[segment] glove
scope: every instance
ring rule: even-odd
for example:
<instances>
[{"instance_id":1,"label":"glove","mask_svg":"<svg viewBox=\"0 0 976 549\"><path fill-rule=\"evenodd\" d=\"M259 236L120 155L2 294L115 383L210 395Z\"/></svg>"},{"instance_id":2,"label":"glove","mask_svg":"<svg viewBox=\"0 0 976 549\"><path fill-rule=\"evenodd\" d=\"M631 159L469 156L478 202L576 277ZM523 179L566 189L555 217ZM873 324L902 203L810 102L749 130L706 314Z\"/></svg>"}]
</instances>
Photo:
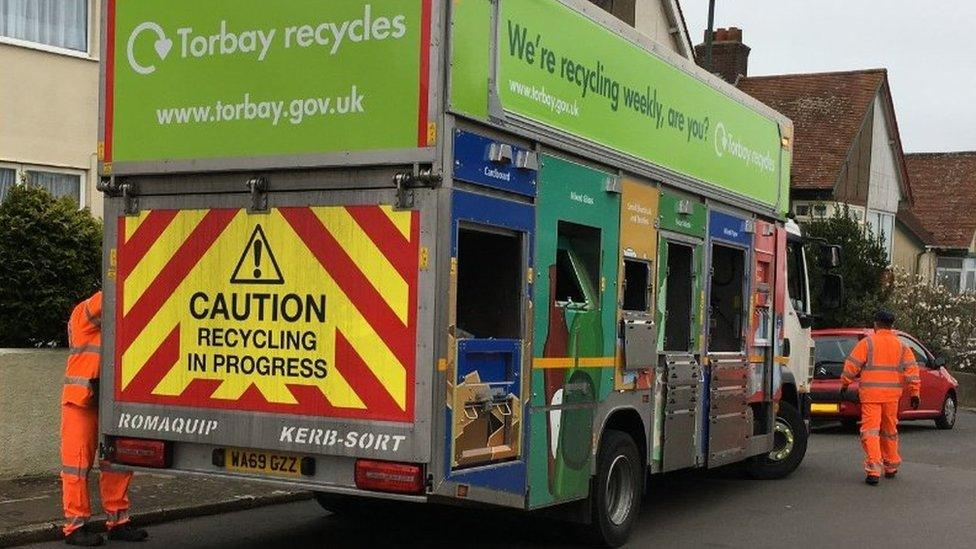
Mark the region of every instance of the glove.
<instances>
[{"instance_id":1,"label":"glove","mask_svg":"<svg viewBox=\"0 0 976 549\"><path fill-rule=\"evenodd\" d=\"M911 398L911 402L910 402L912 410L916 410L919 408L920 404L920 397L918 396L912 396Z\"/></svg>"}]
</instances>

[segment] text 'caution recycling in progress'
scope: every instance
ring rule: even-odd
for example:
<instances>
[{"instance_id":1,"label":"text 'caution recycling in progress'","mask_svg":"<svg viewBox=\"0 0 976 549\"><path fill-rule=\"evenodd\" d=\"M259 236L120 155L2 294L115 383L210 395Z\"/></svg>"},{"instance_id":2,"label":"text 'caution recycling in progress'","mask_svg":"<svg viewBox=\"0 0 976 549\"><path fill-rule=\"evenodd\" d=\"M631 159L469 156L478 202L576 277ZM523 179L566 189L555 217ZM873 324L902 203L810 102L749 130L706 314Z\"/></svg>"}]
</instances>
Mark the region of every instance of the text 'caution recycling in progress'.
<instances>
[{"instance_id":1,"label":"text 'caution recycling in progress'","mask_svg":"<svg viewBox=\"0 0 976 549\"><path fill-rule=\"evenodd\" d=\"M155 210L119 219L117 298L116 393L118 401L333 417L411 422L413 418L419 230L419 213L395 211L385 206L278 208L265 215L250 215L239 209L183 210Z\"/></svg>"}]
</instances>

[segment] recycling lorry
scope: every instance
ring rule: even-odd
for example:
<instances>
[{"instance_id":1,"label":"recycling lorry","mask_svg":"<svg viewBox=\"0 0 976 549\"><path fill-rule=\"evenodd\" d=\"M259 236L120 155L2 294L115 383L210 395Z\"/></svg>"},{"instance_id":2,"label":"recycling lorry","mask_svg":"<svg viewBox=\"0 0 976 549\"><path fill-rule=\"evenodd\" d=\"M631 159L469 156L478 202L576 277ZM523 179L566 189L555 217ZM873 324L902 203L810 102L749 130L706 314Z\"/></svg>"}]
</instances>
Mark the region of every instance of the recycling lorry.
<instances>
[{"instance_id":1,"label":"recycling lorry","mask_svg":"<svg viewBox=\"0 0 976 549\"><path fill-rule=\"evenodd\" d=\"M588 521L594 537L610 546L624 543L637 515L647 474L741 463L757 478L778 478L792 472L804 458L811 358L809 287L802 238L786 215L793 129L790 121L582 0L345 0L341 2L233 0L146 0L104 1L99 188L105 193L103 362L100 401L101 452L108 461L130 469L271 482L316 492L323 506L337 511L364 500L473 504L550 512Z\"/></svg>"}]
</instances>

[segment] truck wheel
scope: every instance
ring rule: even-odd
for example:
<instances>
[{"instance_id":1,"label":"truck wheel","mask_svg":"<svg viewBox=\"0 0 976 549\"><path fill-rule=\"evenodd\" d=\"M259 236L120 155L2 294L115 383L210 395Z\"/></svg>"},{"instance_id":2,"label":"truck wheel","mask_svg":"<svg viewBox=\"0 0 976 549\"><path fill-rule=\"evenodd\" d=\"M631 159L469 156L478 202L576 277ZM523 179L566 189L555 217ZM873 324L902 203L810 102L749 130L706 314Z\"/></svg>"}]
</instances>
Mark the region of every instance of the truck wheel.
<instances>
[{"instance_id":1,"label":"truck wheel","mask_svg":"<svg viewBox=\"0 0 976 549\"><path fill-rule=\"evenodd\" d=\"M771 452L754 457L746 462L745 470L751 477L762 480L779 479L787 476L799 466L805 456L809 433L807 428L795 406L788 402L782 400L779 404L779 411L775 422L774 447Z\"/></svg>"},{"instance_id":2,"label":"truck wheel","mask_svg":"<svg viewBox=\"0 0 976 549\"><path fill-rule=\"evenodd\" d=\"M599 451L596 475L591 496L592 518L591 533L595 543L608 547L619 547L627 541L640 508L644 484L645 472L638 448L630 436L620 431L610 430L605 432Z\"/></svg>"},{"instance_id":3,"label":"truck wheel","mask_svg":"<svg viewBox=\"0 0 976 549\"><path fill-rule=\"evenodd\" d=\"M935 421L937 428L944 430L949 430L953 429L956 420L957 412L957 407L955 398L953 394L949 393L945 397L940 416Z\"/></svg>"}]
</instances>

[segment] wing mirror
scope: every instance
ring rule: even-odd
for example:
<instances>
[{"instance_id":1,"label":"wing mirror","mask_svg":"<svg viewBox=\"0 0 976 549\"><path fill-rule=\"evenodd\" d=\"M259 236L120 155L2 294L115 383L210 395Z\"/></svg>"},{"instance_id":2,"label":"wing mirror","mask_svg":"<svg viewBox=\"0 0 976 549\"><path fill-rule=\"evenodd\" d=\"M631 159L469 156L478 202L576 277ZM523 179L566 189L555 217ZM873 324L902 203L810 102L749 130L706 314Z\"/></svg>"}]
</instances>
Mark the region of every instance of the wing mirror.
<instances>
[{"instance_id":1,"label":"wing mirror","mask_svg":"<svg viewBox=\"0 0 976 549\"><path fill-rule=\"evenodd\" d=\"M821 293L820 305L827 310L836 310L842 307L844 303L844 281L842 276L837 274L828 273L824 275Z\"/></svg>"},{"instance_id":2,"label":"wing mirror","mask_svg":"<svg viewBox=\"0 0 976 549\"><path fill-rule=\"evenodd\" d=\"M833 245L821 244L818 256L821 269L826 271L840 266L842 262L842 247L838 245Z\"/></svg>"}]
</instances>

